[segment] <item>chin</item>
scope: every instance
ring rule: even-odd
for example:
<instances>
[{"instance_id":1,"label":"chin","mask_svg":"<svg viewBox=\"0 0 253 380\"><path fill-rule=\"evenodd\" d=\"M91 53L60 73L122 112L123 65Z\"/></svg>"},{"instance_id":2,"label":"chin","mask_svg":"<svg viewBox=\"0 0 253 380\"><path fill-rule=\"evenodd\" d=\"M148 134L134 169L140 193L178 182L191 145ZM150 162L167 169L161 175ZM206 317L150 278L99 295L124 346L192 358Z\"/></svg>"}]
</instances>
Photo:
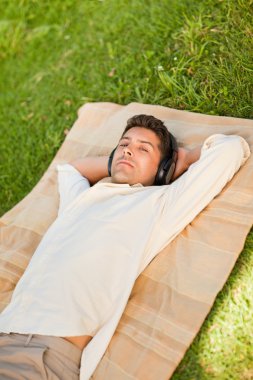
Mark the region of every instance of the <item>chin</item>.
<instances>
[{"instance_id":1,"label":"chin","mask_svg":"<svg viewBox=\"0 0 253 380\"><path fill-rule=\"evenodd\" d=\"M116 175L112 175L112 183L121 184L130 184L129 181L129 179L127 177L123 176Z\"/></svg>"},{"instance_id":2,"label":"chin","mask_svg":"<svg viewBox=\"0 0 253 380\"><path fill-rule=\"evenodd\" d=\"M112 175L112 183L121 184L125 184L134 185L132 184L138 183L131 178L125 175L120 173L116 173L115 175Z\"/></svg>"}]
</instances>

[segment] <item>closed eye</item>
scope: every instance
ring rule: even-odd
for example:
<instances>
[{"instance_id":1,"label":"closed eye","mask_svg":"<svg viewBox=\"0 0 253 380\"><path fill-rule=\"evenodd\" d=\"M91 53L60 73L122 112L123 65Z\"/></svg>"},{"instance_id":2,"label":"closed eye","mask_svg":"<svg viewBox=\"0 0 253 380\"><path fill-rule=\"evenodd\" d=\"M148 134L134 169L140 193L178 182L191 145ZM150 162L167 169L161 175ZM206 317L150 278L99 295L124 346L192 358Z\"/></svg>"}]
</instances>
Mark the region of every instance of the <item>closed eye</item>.
<instances>
[{"instance_id":1,"label":"closed eye","mask_svg":"<svg viewBox=\"0 0 253 380\"><path fill-rule=\"evenodd\" d=\"M142 146L139 148L139 149L146 152L148 152L150 151L146 148Z\"/></svg>"}]
</instances>

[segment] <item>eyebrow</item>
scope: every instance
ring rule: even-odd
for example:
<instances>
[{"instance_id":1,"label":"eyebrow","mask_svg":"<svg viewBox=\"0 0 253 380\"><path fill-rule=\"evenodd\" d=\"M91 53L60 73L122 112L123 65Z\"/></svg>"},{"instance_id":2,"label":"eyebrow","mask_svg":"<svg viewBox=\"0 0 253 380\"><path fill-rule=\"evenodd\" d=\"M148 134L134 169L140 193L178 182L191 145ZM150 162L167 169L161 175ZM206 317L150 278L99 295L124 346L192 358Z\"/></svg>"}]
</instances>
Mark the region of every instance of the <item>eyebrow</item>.
<instances>
[{"instance_id":1,"label":"eyebrow","mask_svg":"<svg viewBox=\"0 0 253 380\"><path fill-rule=\"evenodd\" d=\"M138 140L140 139L136 140L141 143L148 144L149 145L154 149L155 149L153 144L151 142L143 140ZM132 140L130 137L127 137L123 136L120 140L120 141L124 139L129 140L129 141Z\"/></svg>"}]
</instances>

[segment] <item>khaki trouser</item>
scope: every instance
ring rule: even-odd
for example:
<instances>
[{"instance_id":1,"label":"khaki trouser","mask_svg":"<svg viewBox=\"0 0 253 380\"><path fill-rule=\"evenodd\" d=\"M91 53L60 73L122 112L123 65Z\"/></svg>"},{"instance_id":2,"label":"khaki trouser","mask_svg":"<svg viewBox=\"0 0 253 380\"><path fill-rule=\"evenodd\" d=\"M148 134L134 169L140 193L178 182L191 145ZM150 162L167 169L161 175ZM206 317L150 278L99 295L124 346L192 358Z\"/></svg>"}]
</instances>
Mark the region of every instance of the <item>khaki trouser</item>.
<instances>
[{"instance_id":1,"label":"khaki trouser","mask_svg":"<svg viewBox=\"0 0 253 380\"><path fill-rule=\"evenodd\" d=\"M75 380L79 379L79 370L82 351L77 347L63 338L50 336L34 335L9 333L11 334L0 333L0 379L3 380L45 380Z\"/></svg>"}]
</instances>

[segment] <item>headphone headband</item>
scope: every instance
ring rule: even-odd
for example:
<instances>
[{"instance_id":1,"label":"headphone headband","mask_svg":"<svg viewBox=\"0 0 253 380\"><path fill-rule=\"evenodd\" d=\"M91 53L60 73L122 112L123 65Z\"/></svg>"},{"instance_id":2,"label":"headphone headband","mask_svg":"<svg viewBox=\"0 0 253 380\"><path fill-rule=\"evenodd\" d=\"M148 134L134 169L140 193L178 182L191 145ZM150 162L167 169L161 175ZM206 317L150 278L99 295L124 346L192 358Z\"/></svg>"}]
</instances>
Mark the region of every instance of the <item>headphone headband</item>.
<instances>
[{"instance_id":1,"label":"headphone headband","mask_svg":"<svg viewBox=\"0 0 253 380\"><path fill-rule=\"evenodd\" d=\"M161 160L156 175L154 183L154 185L165 185L169 184L174 173L176 165L178 154L178 146L175 138L169 131L170 139L170 151L168 156ZM108 173L110 177L111 175L111 168L114 155L115 151L118 147L114 148L109 157L108 164Z\"/></svg>"}]
</instances>

